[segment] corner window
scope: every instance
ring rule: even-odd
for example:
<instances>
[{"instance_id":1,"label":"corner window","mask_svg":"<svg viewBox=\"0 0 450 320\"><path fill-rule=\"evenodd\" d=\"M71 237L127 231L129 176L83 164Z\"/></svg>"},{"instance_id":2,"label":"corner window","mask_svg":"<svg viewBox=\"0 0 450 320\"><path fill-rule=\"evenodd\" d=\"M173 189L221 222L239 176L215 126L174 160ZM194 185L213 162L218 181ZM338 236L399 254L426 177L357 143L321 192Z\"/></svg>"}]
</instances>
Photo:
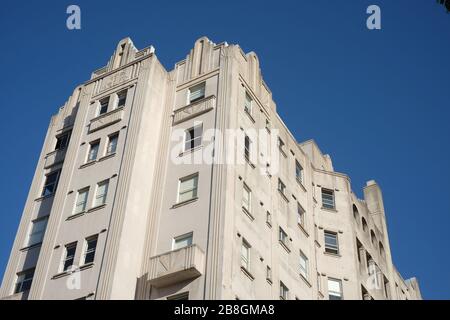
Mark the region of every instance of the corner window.
<instances>
[{"instance_id":1,"label":"corner window","mask_svg":"<svg viewBox=\"0 0 450 320\"><path fill-rule=\"evenodd\" d=\"M106 201L108 190L109 184L109 180L105 180L97 184L96 196L95 197L94 207L100 206L106 203Z\"/></svg>"},{"instance_id":2,"label":"corner window","mask_svg":"<svg viewBox=\"0 0 450 320\"><path fill-rule=\"evenodd\" d=\"M182 151L188 151L200 146L202 142L203 127L202 124L193 127L185 131L184 146L184 150Z\"/></svg>"},{"instance_id":3,"label":"corner window","mask_svg":"<svg viewBox=\"0 0 450 320\"><path fill-rule=\"evenodd\" d=\"M278 191L282 193L285 197L286 195L286 186L281 179L278 179Z\"/></svg>"},{"instance_id":4,"label":"corner window","mask_svg":"<svg viewBox=\"0 0 450 320\"><path fill-rule=\"evenodd\" d=\"M34 268L28 270L17 273L17 279L14 290L14 294L27 291L30 290L34 275L35 270Z\"/></svg>"},{"instance_id":5,"label":"corner window","mask_svg":"<svg viewBox=\"0 0 450 320\"><path fill-rule=\"evenodd\" d=\"M335 209L335 202L334 191L329 189L322 188L322 205L324 208L331 209Z\"/></svg>"},{"instance_id":6,"label":"corner window","mask_svg":"<svg viewBox=\"0 0 450 320\"><path fill-rule=\"evenodd\" d=\"M271 266L266 266L266 280L269 280L267 281L272 282L272 271L270 267Z\"/></svg>"},{"instance_id":7,"label":"corner window","mask_svg":"<svg viewBox=\"0 0 450 320\"><path fill-rule=\"evenodd\" d=\"M193 199L197 197L198 183L198 173L179 179L179 189L178 198L177 202L179 203L187 201Z\"/></svg>"},{"instance_id":8,"label":"corner window","mask_svg":"<svg viewBox=\"0 0 450 320\"><path fill-rule=\"evenodd\" d=\"M244 152L245 158L246 160L250 160L251 145L251 141L249 137L250 136L245 135L244 144Z\"/></svg>"},{"instance_id":9,"label":"corner window","mask_svg":"<svg viewBox=\"0 0 450 320\"><path fill-rule=\"evenodd\" d=\"M302 226L304 229L305 225L305 211L301 205L297 202L297 221L298 225Z\"/></svg>"},{"instance_id":10,"label":"corner window","mask_svg":"<svg viewBox=\"0 0 450 320\"><path fill-rule=\"evenodd\" d=\"M175 250L187 247L191 245L192 245L193 235L192 231L191 233L186 234L181 236L175 237L173 240L172 250Z\"/></svg>"},{"instance_id":11,"label":"corner window","mask_svg":"<svg viewBox=\"0 0 450 320\"><path fill-rule=\"evenodd\" d=\"M341 280L330 278L328 278L328 290L329 300L341 300L343 299L342 288L342 284Z\"/></svg>"},{"instance_id":12,"label":"corner window","mask_svg":"<svg viewBox=\"0 0 450 320\"><path fill-rule=\"evenodd\" d=\"M279 240L287 249L288 247L288 236L286 232L280 227L279 228Z\"/></svg>"},{"instance_id":13,"label":"corner window","mask_svg":"<svg viewBox=\"0 0 450 320\"><path fill-rule=\"evenodd\" d=\"M204 98L205 96L205 82L198 84L190 88L189 89L189 103L192 103Z\"/></svg>"},{"instance_id":14,"label":"corner window","mask_svg":"<svg viewBox=\"0 0 450 320\"><path fill-rule=\"evenodd\" d=\"M325 252L335 254L339 254L338 237L337 233L329 231L324 231L325 247Z\"/></svg>"}]
</instances>

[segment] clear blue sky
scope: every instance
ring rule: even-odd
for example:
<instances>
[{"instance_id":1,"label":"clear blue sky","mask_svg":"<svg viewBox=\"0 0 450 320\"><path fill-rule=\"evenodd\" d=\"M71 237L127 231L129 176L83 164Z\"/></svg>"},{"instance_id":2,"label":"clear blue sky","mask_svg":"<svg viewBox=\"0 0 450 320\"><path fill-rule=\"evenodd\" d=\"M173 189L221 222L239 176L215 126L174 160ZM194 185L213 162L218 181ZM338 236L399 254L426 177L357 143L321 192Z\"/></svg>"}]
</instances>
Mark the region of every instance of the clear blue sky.
<instances>
[{"instance_id":1,"label":"clear blue sky","mask_svg":"<svg viewBox=\"0 0 450 320\"><path fill-rule=\"evenodd\" d=\"M182 1L128 1L115 4L111 1L9 1L3 1L0 16L2 117L0 131L2 142L0 193L3 198L0 215L0 278L4 271L50 118L65 101L76 85L88 79L92 70L105 65L120 39L130 35L138 49L153 44L160 60L169 69L186 55L197 38L205 35L215 42L238 43L246 52L255 51L259 57L264 77L271 89L280 114L300 142L314 137L324 152L331 154L336 170L350 175L354 189L360 196L366 180L375 179L383 189L394 262L405 277L418 276L425 298L450 298L450 236L450 167L449 163L450 129L450 15L434 1L381 0L323 1ZM77 31L66 30L66 7L74 2L82 8L82 29ZM366 7L371 4L380 5L382 12L382 31L369 31L366 27Z\"/></svg>"}]
</instances>

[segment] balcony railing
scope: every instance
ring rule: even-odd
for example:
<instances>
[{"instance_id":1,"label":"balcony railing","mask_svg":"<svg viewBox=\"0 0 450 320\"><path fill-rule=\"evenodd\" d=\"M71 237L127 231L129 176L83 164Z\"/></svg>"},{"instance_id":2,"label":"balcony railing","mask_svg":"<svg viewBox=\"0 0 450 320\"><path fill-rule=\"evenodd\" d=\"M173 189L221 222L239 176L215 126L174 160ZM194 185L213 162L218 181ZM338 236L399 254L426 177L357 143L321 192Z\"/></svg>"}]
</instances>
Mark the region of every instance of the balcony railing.
<instances>
[{"instance_id":1,"label":"balcony railing","mask_svg":"<svg viewBox=\"0 0 450 320\"><path fill-rule=\"evenodd\" d=\"M100 129L120 121L123 119L124 112L124 108L119 108L109 112L92 119L90 123L89 131L92 132Z\"/></svg>"},{"instance_id":2,"label":"balcony railing","mask_svg":"<svg viewBox=\"0 0 450 320\"><path fill-rule=\"evenodd\" d=\"M58 149L60 150L56 150L47 154L45 158L45 162L44 167L47 168L48 168L55 165L60 163L63 162L66 154L66 149Z\"/></svg>"},{"instance_id":3,"label":"balcony railing","mask_svg":"<svg viewBox=\"0 0 450 320\"><path fill-rule=\"evenodd\" d=\"M173 120L174 125L182 122L207 112L214 108L216 103L216 99L214 95L212 95L194 102L184 107L178 109L174 111Z\"/></svg>"},{"instance_id":4,"label":"balcony railing","mask_svg":"<svg viewBox=\"0 0 450 320\"><path fill-rule=\"evenodd\" d=\"M187 247L168 252L163 254L152 257L150 261L148 273L148 280L150 284L156 287L165 287L182 281L199 277L204 273L205 263L205 253L196 245L192 245Z\"/></svg>"}]
</instances>

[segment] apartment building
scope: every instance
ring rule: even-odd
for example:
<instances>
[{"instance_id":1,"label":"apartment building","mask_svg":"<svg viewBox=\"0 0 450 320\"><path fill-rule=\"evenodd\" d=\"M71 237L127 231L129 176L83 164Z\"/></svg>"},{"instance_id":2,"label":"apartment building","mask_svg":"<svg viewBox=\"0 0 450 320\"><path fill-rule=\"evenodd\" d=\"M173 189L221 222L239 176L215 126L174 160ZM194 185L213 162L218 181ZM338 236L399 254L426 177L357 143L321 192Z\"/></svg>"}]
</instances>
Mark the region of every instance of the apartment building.
<instances>
[{"instance_id":1,"label":"apartment building","mask_svg":"<svg viewBox=\"0 0 450 320\"><path fill-rule=\"evenodd\" d=\"M416 278L404 280L393 264L381 190L375 181L369 181L364 189L364 199L358 199L352 191L349 176L334 171L331 158L322 152L313 140L298 143L280 118L270 90L262 78L257 55L252 52L245 54L238 45L216 44L204 37L196 41L186 58L168 72L158 60L153 46L138 51L129 38L121 40L106 66L93 72L90 79L76 88L68 100L51 119L3 280L0 295L4 299L340 299L422 299Z\"/></svg>"}]
</instances>

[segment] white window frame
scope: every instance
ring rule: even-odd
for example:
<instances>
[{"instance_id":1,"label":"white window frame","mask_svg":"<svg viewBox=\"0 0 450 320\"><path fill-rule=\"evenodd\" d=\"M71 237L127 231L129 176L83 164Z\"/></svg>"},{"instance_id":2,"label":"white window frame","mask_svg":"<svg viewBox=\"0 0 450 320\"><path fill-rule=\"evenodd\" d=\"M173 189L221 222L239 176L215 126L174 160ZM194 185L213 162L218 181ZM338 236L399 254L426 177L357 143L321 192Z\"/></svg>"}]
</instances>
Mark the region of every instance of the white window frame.
<instances>
[{"instance_id":1,"label":"white window frame","mask_svg":"<svg viewBox=\"0 0 450 320\"><path fill-rule=\"evenodd\" d=\"M288 248L288 244L289 238L288 234L286 233L282 227L279 227L279 241Z\"/></svg>"},{"instance_id":2,"label":"white window frame","mask_svg":"<svg viewBox=\"0 0 450 320\"><path fill-rule=\"evenodd\" d=\"M280 282L280 300L288 300L289 298L289 289L281 280Z\"/></svg>"},{"instance_id":3,"label":"white window frame","mask_svg":"<svg viewBox=\"0 0 450 320\"><path fill-rule=\"evenodd\" d=\"M88 186L77 191L73 213L73 214L77 214L85 212L87 205L89 196L89 192L90 188ZM80 196L83 192L84 195L84 193L86 194L85 198L83 202L80 202ZM82 204L82 208L81 210L77 210L79 204Z\"/></svg>"},{"instance_id":4,"label":"white window frame","mask_svg":"<svg viewBox=\"0 0 450 320\"><path fill-rule=\"evenodd\" d=\"M253 99L250 94L249 94L247 90L245 93L244 107L244 111L251 115L253 114Z\"/></svg>"},{"instance_id":5,"label":"white window frame","mask_svg":"<svg viewBox=\"0 0 450 320\"><path fill-rule=\"evenodd\" d=\"M333 210L336 208L335 199L335 194L334 190L325 188L322 188L321 191L322 203L322 207L326 209L330 209ZM324 196L325 193L327 196L331 196L331 200Z\"/></svg>"},{"instance_id":6,"label":"white window frame","mask_svg":"<svg viewBox=\"0 0 450 320\"><path fill-rule=\"evenodd\" d=\"M251 213L252 207L252 192L251 190L245 182L243 184L242 204L242 208L248 212L249 213ZM247 195L247 201L245 195Z\"/></svg>"},{"instance_id":7,"label":"white window frame","mask_svg":"<svg viewBox=\"0 0 450 320\"><path fill-rule=\"evenodd\" d=\"M105 179L107 180L100 181L96 186L94 202L94 207L102 206L102 205L106 204L107 197L109 189L109 179ZM99 188L104 185L106 185L104 194L99 194ZM102 199L99 203L99 200L98 199Z\"/></svg>"},{"instance_id":8,"label":"white window frame","mask_svg":"<svg viewBox=\"0 0 450 320\"><path fill-rule=\"evenodd\" d=\"M203 129L203 123L201 123L193 126L184 131L183 148L183 152L185 152L193 150L201 146L202 145ZM186 144L193 141L194 141L194 146L192 147L186 148ZM195 145L195 141L200 139L200 143L196 146ZM193 131L194 136L192 138L189 133L191 131ZM200 131L200 136L196 136L196 133L199 133Z\"/></svg>"},{"instance_id":9,"label":"white window frame","mask_svg":"<svg viewBox=\"0 0 450 320\"><path fill-rule=\"evenodd\" d=\"M325 252L338 255L340 254L339 245L339 240L338 233L333 231L325 230L324 231L324 240ZM335 245L328 243L327 242L327 233L328 235L332 235L335 237L336 241L336 245Z\"/></svg>"},{"instance_id":10,"label":"white window frame","mask_svg":"<svg viewBox=\"0 0 450 320\"><path fill-rule=\"evenodd\" d=\"M117 151L119 137L119 133L117 132L114 133L109 135L108 134L108 139L107 143L105 156L108 156L116 153ZM114 150L112 152L112 146L114 146ZM115 139L115 145L113 142Z\"/></svg>"},{"instance_id":11,"label":"white window frame","mask_svg":"<svg viewBox=\"0 0 450 320\"><path fill-rule=\"evenodd\" d=\"M242 266L245 270L250 271L251 263L251 245L244 239L242 240L241 249L241 268Z\"/></svg>"},{"instance_id":12,"label":"white window frame","mask_svg":"<svg viewBox=\"0 0 450 320\"><path fill-rule=\"evenodd\" d=\"M309 260L307 256L301 251L300 252L300 275L307 280L309 279Z\"/></svg>"},{"instance_id":13,"label":"white window frame","mask_svg":"<svg viewBox=\"0 0 450 320\"><path fill-rule=\"evenodd\" d=\"M41 196L44 197L54 195L57 189L61 172L61 169L57 169L57 170L52 171L45 175L44 178L44 184L42 190ZM56 177L55 182L54 182L51 184L47 184L48 175L49 176L53 174L56 174ZM45 194L46 187L50 185L53 185L53 188L51 193L49 193Z\"/></svg>"},{"instance_id":14,"label":"white window frame","mask_svg":"<svg viewBox=\"0 0 450 320\"><path fill-rule=\"evenodd\" d=\"M206 90L206 81L199 83L190 87L188 90L188 99L187 103L190 104L191 104L204 98L205 98ZM198 93L198 97L192 98L193 93L197 91L198 89L200 93L199 95Z\"/></svg>"},{"instance_id":15,"label":"white window frame","mask_svg":"<svg viewBox=\"0 0 450 320\"><path fill-rule=\"evenodd\" d=\"M98 139L89 143L89 148L87 157L87 161L85 162L91 162L97 160L99 151L100 149L100 139ZM93 146L97 146L96 147L95 157L91 157L91 155L94 149L93 150Z\"/></svg>"},{"instance_id":16,"label":"white window frame","mask_svg":"<svg viewBox=\"0 0 450 320\"><path fill-rule=\"evenodd\" d=\"M72 242L65 245L64 246L63 258L62 261L60 269L62 273L63 272L70 271L71 267L75 266L74 265L77 248L77 242ZM69 248L74 248L74 251L73 256L69 256L68 254ZM68 261L71 260L71 264L66 269L66 262Z\"/></svg>"},{"instance_id":17,"label":"white window frame","mask_svg":"<svg viewBox=\"0 0 450 320\"><path fill-rule=\"evenodd\" d=\"M306 224L305 220L306 218L306 212L304 208L303 208L299 202L297 202L297 224L302 227L305 228Z\"/></svg>"},{"instance_id":18,"label":"white window frame","mask_svg":"<svg viewBox=\"0 0 450 320\"><path fill-rule=\"evenodd\" d=\"M181 249L186 248L192 245L193 243L193 232L191 232L178 236L174 237L172 240L172 251ZM178 241L179 242L184 241L184 240L188 240L188 244L183 246L179 247L176 246Z\"/></svg>"},{"instance_id":19,"label":"white window frame","mask_svg":"<svg viewBox=\"0 0 450 320\"><path fill-rule=\"evenodd\" d=\"M46 217L39 218L32 221L31 223L29 232L26 246L28 247L36 245L40 243L42 243L44 235L45 235L46 228L48 221L49 216L44 216ZM35 226L37 228L38 224L41 224L42 222L44 226L40 225L41 226L39 230L35 230ZM37 239L39 240L33 240L32 242L33 237L35 237L38 236Z\"/></svg>"},{"instance_id":20,"label":"white window frame","mask_svg":"<svg viewBox=\"0 0 450 320\"><path fill-rule=\"evenodd\" d=\"M304 170L302 166L298 160L295 160L295 169L296 179L299 183L303 185L304 179Z\"/></svg>"},{"instance_id":21,"label":"white window frame","mask_svg":"<svg viewBox=\"0 0 450 320\"><path fill-rule=\"evenodd\" d=\"M117 103L115 107L115 109L120 108L124 108L126 104L127 99L128 91L127 89L119 91L116 95L117 95ZM123 105L119 105L121 97L122 96L126 97L123 99L125 100Z\"/></svg>"},{"instance_id":22,"label":"white window frame","mask_svg":"<svg viewBox=\"0 0 450 320\"><path fill-rule=\"evenodd\" d=\"M329 300L343 300L343 291L342 280L334 278L330 278L329 276L327 283L328 287L328 292ZM333 283L337 284L339 287L339 291L335 291L330 289L330 282ZM338 298L339 299L330 299L331 296Z\"/></svg>"},{"instance_id":23,"label":"white window frame","mask_svg":"<svg viewBox=\"0 0 450 320\"><path fill-rule=\"evenodd\" d=\"M278 179L278 191L285 196L286 196L286 185L279 177Z\"/></svg>"},{"instance_id":24,"label":"white window frame","mask_svg":"<svg viewBox=\"0 0 450 320\"><path fill-rule=\"evenodd\" d=\"M29 282L30 282L29 286L31 289L32 282L34 277L35 269L36 268L32 268L20 272L16 274L16 282L15 282L13 294L15 294L29 290L30 289L24 289L24 283Z\"/></svg>"},{"instance_id":25,"label":"white window frame","mask_svg":"<svg viewBox=\"0 0 450 320\"><path fill-rule=\"evenodd\" d=\"M100 116L109 112L108 111L110 100L110 96L99 99L99 102L97 114L96 116ZM106 104L106 109L104 112L100 112L102 111L102 105L104 105ZM104 104L101 102L103 102L107 102Z\"/></svg>"},{"instance_id":26,"label":"white window frame","mask_svg":"<svg viewBox=\"0 0 450 320\"><path fill-rule=\"evenodd\" d=\"M199 174L197 171L196 173L183 177L178 180L178 182L177 203L183 203L197 198L198 196L198 190ZM182 183L192 179L196 181L192 189L188 189L183 192L183 194L190 192L194 193L193 194L191 198L180 201L180 195Z\"/></svg>"},{"instance_id":27,"label":"white window frame","mask_svg":"<svg viewBox=\"0 0 450 320\"><path fill-rule=\"evenodd\" d=\"M82 258L82 265L84 265L94 263L97 249L98 245L98 234L85 238ZM93 252L93 256L92 261L88 262L86 262L86 257ZM89 242L92 242L90 241L95 241L95 245L93 248L89 248Z\"/></svg>"}]
</instances>

